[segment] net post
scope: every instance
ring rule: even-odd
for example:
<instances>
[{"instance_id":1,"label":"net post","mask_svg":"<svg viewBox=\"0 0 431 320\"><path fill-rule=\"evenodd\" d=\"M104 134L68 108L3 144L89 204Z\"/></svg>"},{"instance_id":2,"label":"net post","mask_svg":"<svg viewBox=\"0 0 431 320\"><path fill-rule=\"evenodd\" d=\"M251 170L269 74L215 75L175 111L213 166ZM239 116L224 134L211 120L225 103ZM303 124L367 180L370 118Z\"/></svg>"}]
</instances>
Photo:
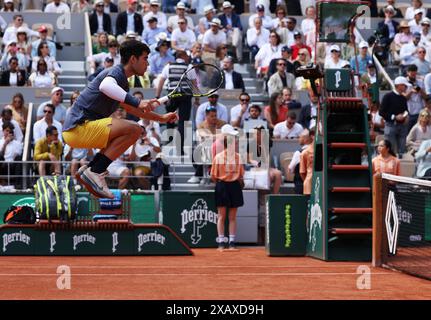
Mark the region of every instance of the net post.
<instances>
[{"instance_id":1,"label":"net post","mask_svg":"<svg viewBox=\"0 0 431 320\"><path fill-rule=\"evenodd\" d=\"M382 265L382 244L384 236L384 225L383 221L384 219L382 209L382 178L381 174L375 174L373 177L373 226L372 249L372 267L378 267Z\"/></svg>"}]
</instances>

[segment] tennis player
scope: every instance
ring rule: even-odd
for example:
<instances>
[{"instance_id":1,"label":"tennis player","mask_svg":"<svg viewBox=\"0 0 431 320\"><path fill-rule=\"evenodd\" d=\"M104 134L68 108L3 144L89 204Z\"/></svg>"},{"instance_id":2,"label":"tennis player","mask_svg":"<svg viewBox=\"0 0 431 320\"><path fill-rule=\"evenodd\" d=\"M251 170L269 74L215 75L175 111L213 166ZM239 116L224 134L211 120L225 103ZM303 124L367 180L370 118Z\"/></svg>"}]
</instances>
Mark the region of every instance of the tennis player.
<instances>
[{"instance_id":1,"label":"tennis player","mask_svg":"<svg viewBox=\"0 0 431 320\"><path fill-rule=\"evenodd\" d=\"M155 99L149 100L141 100L128 93L129 88L127 79L132 75L143 76L147 69L150 50L148 46L136 40L127 40L120 46L121 63L107 70L102 71L84 90L67 113L63 128L63 140L70 146L74 148L96 148L100 150L89 164L80 168L75 177L81 183L94 195L101 198L115 198L107 186L105 179L107 167L137 141L142 132L141 127L135 122L122 119L115 119L110 117L120 104L127 112L137 117L165 123L177 121L177 113L168 113L161 115L152 112L160 103Z\"/></svg>"}]
</instances>

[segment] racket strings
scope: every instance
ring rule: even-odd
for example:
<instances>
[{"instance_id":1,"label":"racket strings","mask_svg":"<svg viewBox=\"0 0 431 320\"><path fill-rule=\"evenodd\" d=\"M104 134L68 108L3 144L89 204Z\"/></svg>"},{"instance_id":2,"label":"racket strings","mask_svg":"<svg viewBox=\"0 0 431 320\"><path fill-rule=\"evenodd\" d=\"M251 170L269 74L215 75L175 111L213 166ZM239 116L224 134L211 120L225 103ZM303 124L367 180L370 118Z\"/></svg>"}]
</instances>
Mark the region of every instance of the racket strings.
<instances>
[{"instance_id":1,"label":"racket strings","mask_svg":"<svg viewBox=\"0 0 431 320\"><path fill-rule=\"evenodd\" d=\"M193 94L202 94L202 92L195 82L194 81L189 79L186 77L184 80L187 84Z\"/></svg>"}]
</instances>

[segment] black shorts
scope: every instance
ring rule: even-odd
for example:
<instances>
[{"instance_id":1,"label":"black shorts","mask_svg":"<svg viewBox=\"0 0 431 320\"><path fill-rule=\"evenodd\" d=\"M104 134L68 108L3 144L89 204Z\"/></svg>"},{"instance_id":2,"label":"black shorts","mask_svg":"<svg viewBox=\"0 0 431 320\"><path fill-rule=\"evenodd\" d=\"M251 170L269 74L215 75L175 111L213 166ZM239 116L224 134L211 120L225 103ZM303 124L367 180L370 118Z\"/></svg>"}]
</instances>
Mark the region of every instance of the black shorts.
<instances>
[{"instance_id":1,"label":"black shorts","mask_svg":"<svg viewBox=\"0 0 431 320\"><path fill-rule=\"evenodd\" d=\"M215 188L215 197L216 207L221 207L236 208L240 207L244 205L242 189L240 183L237 181L230 182L218 181Z\"/></svg>"}]
</instances>

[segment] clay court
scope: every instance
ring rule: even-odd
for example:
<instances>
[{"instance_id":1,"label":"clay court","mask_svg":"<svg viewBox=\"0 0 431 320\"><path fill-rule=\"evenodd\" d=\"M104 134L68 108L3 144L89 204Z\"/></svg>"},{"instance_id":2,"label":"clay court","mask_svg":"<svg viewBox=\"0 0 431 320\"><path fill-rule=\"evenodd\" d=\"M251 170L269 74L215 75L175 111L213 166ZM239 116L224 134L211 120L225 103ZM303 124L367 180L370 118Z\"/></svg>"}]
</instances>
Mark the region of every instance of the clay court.
<instances>
[{"instance_id":1,"label":"clay court","mask_svg":"<svg viewBox=\"0 0 431 320\"><path fill-rule=\"evenodd\" d=\"M219 252L214 249L193 249L194 256L144 257L1 257L0 289L8 292L8 299L158 299L162 300L177 299L199 300L204 299L281 299L285 300L292 299L431 299L431 282L382 268L371 268L371 263L327 262L305 257L268 257L263 247L243 247L237 252ZM56 268L60 265L68 265L71 269L71 290L58 290L56 284L58 276ZM358 269L361 264L371 269L371 290L357 290Z\"/></svg>"}]
</instances>

